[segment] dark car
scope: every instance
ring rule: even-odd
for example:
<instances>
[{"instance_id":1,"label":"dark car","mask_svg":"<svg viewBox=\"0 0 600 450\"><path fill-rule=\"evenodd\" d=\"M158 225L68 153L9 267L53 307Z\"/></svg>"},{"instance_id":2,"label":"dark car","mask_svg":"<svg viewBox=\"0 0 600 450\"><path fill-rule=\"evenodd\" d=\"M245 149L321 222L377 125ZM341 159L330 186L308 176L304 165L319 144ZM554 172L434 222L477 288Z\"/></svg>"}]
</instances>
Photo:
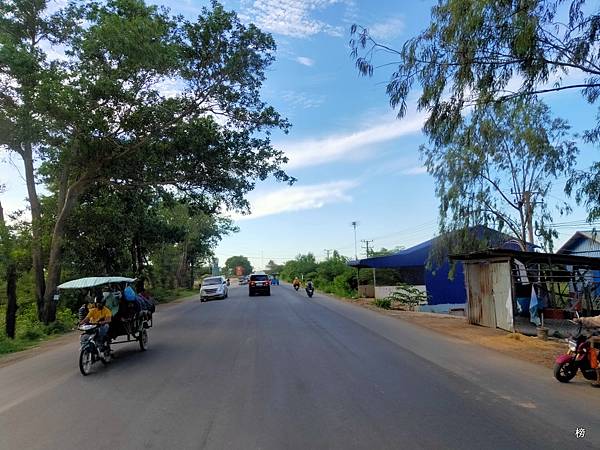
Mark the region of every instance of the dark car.
<instances>
[{"instance_id":1,"label":"dark car","mask_svg":"<svg viewBox=\"0 0 600 450\"><path fill-rule=\"evenodd\" d=\"M252 273L249 278L249 295L253 296L258 293L261 293L270 296L270 283L268 275L264 273Z\"/></svg>"}]
</instances>

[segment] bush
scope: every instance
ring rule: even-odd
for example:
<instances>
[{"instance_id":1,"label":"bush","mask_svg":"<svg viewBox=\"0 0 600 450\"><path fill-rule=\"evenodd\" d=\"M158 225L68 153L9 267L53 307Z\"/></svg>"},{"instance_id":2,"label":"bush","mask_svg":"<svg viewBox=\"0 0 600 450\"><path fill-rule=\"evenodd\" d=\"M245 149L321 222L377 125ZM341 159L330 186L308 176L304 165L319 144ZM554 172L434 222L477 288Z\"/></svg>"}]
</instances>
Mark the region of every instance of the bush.
<instances>
[{"instance_id":1,"label":"bush","mask_svg":"<svg viewBox=\"0 0 600 450\"><path fill-rule=\"evenodd\" d=\"M389 309L391 308L392 300L389 298L386 298L382 299L375 299L372 304L383 309Z\"/></svg>"},{"instance_id":2,"label":"bush","mask_svg":"<svg viewBox=\"0 0 600 450\"><path fill-rule=\"evenodd\" d=\"M399 284L396 289L387 299L390 300L390 303L396 301L407 307L412 310L418 305L422 302L427 301L428 297L427 294L421 291L414 286L406 284Z\"/></svg>"}]
</instances>

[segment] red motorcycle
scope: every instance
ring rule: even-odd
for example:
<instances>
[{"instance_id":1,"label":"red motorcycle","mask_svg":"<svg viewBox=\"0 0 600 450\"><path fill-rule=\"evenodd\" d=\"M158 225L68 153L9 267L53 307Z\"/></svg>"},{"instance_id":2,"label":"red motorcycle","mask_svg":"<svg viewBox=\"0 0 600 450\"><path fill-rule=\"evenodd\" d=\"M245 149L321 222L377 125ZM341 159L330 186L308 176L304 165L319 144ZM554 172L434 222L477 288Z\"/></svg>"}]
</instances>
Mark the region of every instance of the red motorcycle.
<instances>
[{"instance_id":1,"label":"red motorcycle","mask_svg":"<svg viewBox=\"0 0 600 450\"><path fill-rule=\"evenodd\" d=\"M590 338L598 333L593 333L589 335L582 334L583 324L579 323L579 328L576 334L566 339L568 346L568 352L556 358L554 366L554 375L557 380L564 383L568 382L573 379L579 369L586 380L597 380L597 374L596 369L591 367L590 358L590 352L591 348Z\"/></svg>"}]
</instances>

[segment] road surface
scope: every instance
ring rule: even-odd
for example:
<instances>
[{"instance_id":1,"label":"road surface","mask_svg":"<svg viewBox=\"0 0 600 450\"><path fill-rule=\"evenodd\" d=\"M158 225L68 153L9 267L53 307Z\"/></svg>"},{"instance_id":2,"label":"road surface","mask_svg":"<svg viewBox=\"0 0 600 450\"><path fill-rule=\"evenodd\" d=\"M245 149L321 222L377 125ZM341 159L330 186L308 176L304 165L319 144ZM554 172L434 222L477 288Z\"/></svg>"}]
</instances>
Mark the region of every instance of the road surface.
<instances>
[{"instance_id":1,"label":"road surface","mask_svg":"<svg viewBox=\"0 0 600 450\"><path fill-rule=\"evenodd\" d=\"M135 343L115 347L115 359L108 367L96 366L97 370L87 378L80 375L77 365L78 338L0 368L0 450L49 449L375 449L600 448L600 392L581 380L564 386L552 380L552 371L437 334L414 325L317 294L311 299L285 285L273 287L271 297L248 297L246 287L231 288L228 300L203 303L194 300L161 307L156 314L147 352L141 353Z\"/></svg>"}]
</instances>

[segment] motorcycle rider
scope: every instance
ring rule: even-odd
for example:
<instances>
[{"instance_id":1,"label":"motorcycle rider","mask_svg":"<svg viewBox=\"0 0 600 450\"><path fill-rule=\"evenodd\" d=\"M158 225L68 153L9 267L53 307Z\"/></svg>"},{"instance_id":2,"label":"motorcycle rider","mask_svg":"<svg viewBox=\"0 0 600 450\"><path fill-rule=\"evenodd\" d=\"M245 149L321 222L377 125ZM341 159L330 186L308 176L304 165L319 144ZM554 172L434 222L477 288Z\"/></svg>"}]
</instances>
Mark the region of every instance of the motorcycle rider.
<instances>
[{"instance_id":1,"label":"motorcycle rider","mask_svg":"<svg viewBox=\"0 0 600 450\"><path fill-rule=\"evenodd\" d=\"M99 343L100 347L103 348L107 340L106 338L112 317L112 314L110 309L105 306L105 299L100 291L99 295L96 295L93 308L91 308L85 318L79 324L95 324L99 325L98 331Z\"/></svg>"},{"instance_id":2,"label":"motorcycle rider","mask_svg":"<svg viewBox=\"0 0 600 450\"><path fill-rule=\"evenodd\" d=\"M301 283L299 278L297 277L295 277L292 284L296 289L296 287L300 287Z\"/></svg>"},{"instance_id":3,"label":"motorcycle rider","mask_svg":"<svg viewBox=\"0 0 600 450\"><path fill-rule=\"evenodd\" d=\"M312 280L309 279L307 282L306 286L306 290L314 290L314 286Z\"/></svg>"}]
</instances>

